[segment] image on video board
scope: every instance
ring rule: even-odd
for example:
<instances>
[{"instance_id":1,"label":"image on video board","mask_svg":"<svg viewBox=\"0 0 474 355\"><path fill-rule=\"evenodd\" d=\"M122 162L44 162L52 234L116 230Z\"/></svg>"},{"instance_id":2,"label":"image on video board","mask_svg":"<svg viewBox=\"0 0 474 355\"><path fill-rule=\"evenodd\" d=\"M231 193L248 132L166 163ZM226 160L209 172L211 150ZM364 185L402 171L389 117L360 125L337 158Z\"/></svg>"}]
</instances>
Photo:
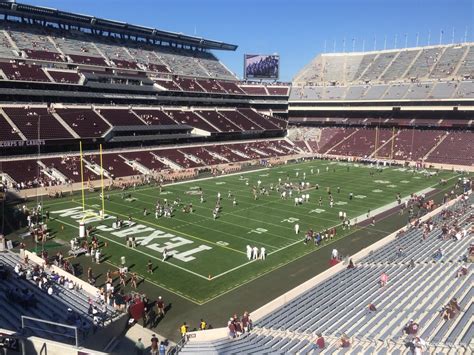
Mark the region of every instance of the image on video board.
<instances>
[{"instance_id":1,"label":"image on video board","mask_svg":"<svg viewBox=\"0 0 474 355\"><path fill-rule=\"evenodd\" d=\"M279 55L254 55L246 54L244 57L244 63L245 79L278 79L279 73Z\"/></svg>"}]
</instances>

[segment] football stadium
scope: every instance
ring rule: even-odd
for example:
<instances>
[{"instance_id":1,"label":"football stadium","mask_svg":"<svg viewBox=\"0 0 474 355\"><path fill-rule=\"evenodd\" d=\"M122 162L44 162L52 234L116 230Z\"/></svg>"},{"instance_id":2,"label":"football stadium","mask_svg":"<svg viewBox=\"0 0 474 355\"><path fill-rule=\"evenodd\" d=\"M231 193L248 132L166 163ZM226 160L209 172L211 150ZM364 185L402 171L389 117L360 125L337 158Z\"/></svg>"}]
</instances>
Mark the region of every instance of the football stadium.
<instances>
[{"instance_id":1,"label":"football stadium","mask_svg":"<svg viewBox=\"0 0 474 355\"><path fill-rule=\"evenodd\" d=\"M416 46L395 37L395 44L356 45L356 37L344 37L342 47L326 43L305 65L285 64L284 54L271 53L262 41L242 57L237 54L239 43L170 31L148 26L16 1L0 1L0 353L4 354L472 354L474 350L474 227L472 190L474 173L474 43L467 25L462 36L442 30L424 43L416 34ZM306 55L315 51L307 46L298 50ZM234 73L234 62L240 62L240 73ZM221 57L234 57L227 67ZM144 7L132 11L145 14Z\"/></svg>"}]
</instances>

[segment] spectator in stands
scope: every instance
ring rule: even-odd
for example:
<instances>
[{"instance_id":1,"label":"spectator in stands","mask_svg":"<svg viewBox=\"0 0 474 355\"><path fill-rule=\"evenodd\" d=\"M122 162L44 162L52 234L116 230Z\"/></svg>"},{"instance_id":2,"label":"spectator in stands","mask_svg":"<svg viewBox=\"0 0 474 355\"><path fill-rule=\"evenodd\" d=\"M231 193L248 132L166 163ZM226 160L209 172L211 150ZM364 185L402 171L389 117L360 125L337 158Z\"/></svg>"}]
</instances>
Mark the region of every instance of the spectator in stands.
<instances>
[{"instance_id":1,"label":"spectator in stands","mask_svg":"<svg viewBox=\"0 0 474 355\"><path fill-rule=\"evenodd\" d=\"M462 265L457 272L456 277L459 278L467 275L468 273L468 269L466 265Z\"/></svg>"},{"instance_id":2,"label":"spectator in stands","mask_svg":"<svg viewBox=\"0 0 474 355\"><path fill-rule=\"evenodd\" d=\"M228 323L228 334L230 339L232 339L236 337L237 331L236 333L236 328L235 323L233 318L231 317Z\"/></svg>"},{"instance_id":3,"label":"spectator in stands","mask_svg":"<svg viewBox=\"0 0 474 355\"><path fill-rule=\"evenodd\" d=\"M419 337L415 337L413 340L406 343L405 346L410 349L411 353L415 355L421 355L423 352L425 348L426 344L424 340L423 340Z\"/></svg>"},{"instance_id":4,"label":"spectator in stands","mask_svg":"<svg viewBox=\"0 0 474 355\"><path fill-rule=\"evenodd\" d=\"M456 297L453 297L450 301L450 303L449 303L453 309L457 312L459 312L461 309Z\"/></svg>"},{"instance_id":5,"label":"spectator in stands","mask_svg":"<svg viewBox=\"0 0 474 355\"><path fill-rule=\"evenodd\" d=\"M188 327L186 323L187 322L183 322L183 323L180 328L180 332L183 339L185 338L188 331Z\"/></svg>"},{"instance_id":6,"label":"spectator in stands","mask_svg":"<svg viewBox=\"0 0 474 355\"><path fill-rule=\"evenodd\" d=\"M417 333L419 329L419 325L412 319L404 326L403 331L406 335L412 336L416 336Z\"/></svg>"},{"instance_id":7,"label":"spectator in stands","mask_svg":"<svg viewBox=\"0 0 474 355\"><path fill-rule=\"evenodd\" d=\"M159 339L155 336L157 335L153 334L151 340L151 345L150 354L153 355L158 355L158 345Z\"/></svg>"},{"instance_id":8,"label":"spectator in stands","mask_svg":"<svg viewBox=\"0 0 474 355\"><path fill-rule=\"evenodd\" d=\"M165 341L161 341L159 347L159 355L166 355L166 346Z\"/></svg>"},{"instance_id":9,"label":"spectator in stands","mask_svg":"<svg viewBox=\"0 0 474 355\"><path fill-rule=\"evenodd\" d=\"M313 345L313 349L315 352L316 353L322 351L324 348L325 350L325 340L322 334L320 333L318 333L317 336L317 338L314 344Z\"/></svg>"},{"instance_id":10,"label":"spectator in stands","mask_svg":"<svg viewBox=\"0 0 474 355\"><path fill-rule=\"evenodd\" d=\"M145 347L142 341L142 338L139 338L135 344L136 354L139 355L143 355L144 353Z\"/></svg>"},{"instance_id":11,"label":"spectator in stands","mask_svg":"<svg viewBox=\"0 0 474 355\"><path fill-rule=\"evenodd\" d=\"M444 254L442 249L440 248L433 254L433 259L436 261L442 260L440 259L442 258Z\"/></svg>"},{"instance_id":12,"label":"spectator in stands","mask_svg":"<svg viewBox=\"0 0 474 355\"><path fill-rule=\"evenodd\" d=\"M451 306L450 303L442 308L441 315L442 318L447 321L454 317L454 311Z\"/></svg>"},{"instance_id":13,"label":"spectator in stands","mask_svg":"<svg viewBox=\"0 0 474 355\"><path fill-rule=\"evenodd\" d=\"M349 348L351 345L350 339L344 332L341 336L340 341L340 347L343 348Z\"/></svg>"},{"instance_id":14,"label":"spectator in stands","mask_svg":"<svg viewBox=\"0 0 474 355\"><path fill-rule=\"evenodd\" d=\"M370 303L368 305L368 309L369 313L374 313L378 310L377 309L375 305L376 304Z\"/></svg>"},{"instance_id":15,"label":"spectator in stands","mask_svg":"<svg viewBox=\"0 0 474 355\"><path fill-rule=\"evenodd\" d=\"M424 351L426 346L426 342L422 339L420 337L416 337L414 343L415 348L414 350L414 354L417 355L422 355Z\"/></svg>"},{"instance_id":16,"label":"spectator in stands","mask_svg":"<svg viewBox=\"0 0 474 355\"><path fill-rule=\"evenodd\" d=\"M252 328L252 320L250 319L250 315L248 311L245 311L243 316L242 317L241 321L242 323L242 328L243 332L249 332Z\"/></svg>"},{"instance_id":17,"label":"spectator in stands","mask_svg":"<svg viewBox=\"0 0 474 355\"><path fill-rule=\"evenodd\" d=\"M386 286L386 285L388 282L388 275L384 272L383 272L380 277L380 286L382 287Z\"/></svg>"},{"instance_id":18,"label":"spectator in stands","mask_svg":"<svg viewBox=\"0 0 474 355\"><path fill-rule=\"evenodd\" d=\"M201 330L205 330L207 326L207 324L201 317L199 328Z\"/></svg>"},{"instance_id":19,"label":"spectator in stands","mask_svg":"<svg viewBox=\"0 0 474 355\"><path fill-rule=\"evenodd\" d=\"M347 269L351 269L355 268L355 266L352 259L350 259L349 262Z\"/></svg>"}]
</instances>

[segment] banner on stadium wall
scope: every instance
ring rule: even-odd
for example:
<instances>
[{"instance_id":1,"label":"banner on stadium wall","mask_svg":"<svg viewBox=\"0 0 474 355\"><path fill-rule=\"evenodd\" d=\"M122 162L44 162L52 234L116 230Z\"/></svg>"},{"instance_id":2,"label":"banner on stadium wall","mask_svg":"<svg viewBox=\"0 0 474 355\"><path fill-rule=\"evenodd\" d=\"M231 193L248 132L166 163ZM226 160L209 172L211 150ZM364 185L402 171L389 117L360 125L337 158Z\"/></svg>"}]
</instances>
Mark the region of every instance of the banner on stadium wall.
<instances>
[{"instance_id":1,"label":"banner on stadium wall","mask_svg":"<svg viewBox=\"0 0 474 355\"><path fill-rule=\"evenodd\" d=\"M280 55L271 55L249 54L244 54L244 79L260 79L277 80L279 77Z\"/></svg>"},{"instance_id":2,"label":"banner on stadium wall","mask_svg":"<svg viewBox=\"0 0 474 355\"><path fill-rule=\"evenodd\" d=\"M21 140L1 141L0 142L0 147L21 147L32 146L45 145L45 140L39 139L40 140L37 139L33 140L27 140L25 141Z\"/></svg>"}]
</instances>

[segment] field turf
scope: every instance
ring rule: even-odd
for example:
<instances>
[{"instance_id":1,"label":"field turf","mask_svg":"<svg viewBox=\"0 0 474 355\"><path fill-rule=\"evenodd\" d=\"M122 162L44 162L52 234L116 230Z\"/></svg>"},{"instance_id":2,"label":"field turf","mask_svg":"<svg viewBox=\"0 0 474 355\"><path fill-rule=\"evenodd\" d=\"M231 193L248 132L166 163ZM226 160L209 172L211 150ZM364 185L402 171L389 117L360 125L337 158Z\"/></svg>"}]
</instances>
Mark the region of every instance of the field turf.
<instances>
[{"instance_id":1,"label":"field turf","mask_svg":"<svg viewBox=\"0 0 474 355\"><path fill-rule=\"evenodd\" d=\"M456 173L444 171L428 178L425 173L396 168L377 169L358 165L315 160L244 173L164 186L162 193L156 186L144 186L122 192L118 190L107 192L111 199L105 201L106 219L102 221L90 220L87 224L98 228L96 234L101 242L108 243L102 248L103 262L110 264L110 270L119 265L121 256L125 256L128 267L150 282L199 305L204 304L259 277L283 266L315 250L317 246L303 244L304 233L310 228L317 232L339 224L338 211L345 211L349 218L360 218L368 212L395 202L396 193L400 193L404 197L430 187L438 187L440 179L456 178ZM44 210L49 210L51 218L47 226L55 233L55 240L67 241L78 235L78 223L82 218L82 204L80 193L60 199L43 200ZM277 185L279 179L296 183L303 181L304 172L311 188L303 193L311 195L309 201L294 207L294 198L281 199L279 192L273 191L254 200L252 188L260 179L261 185L269 189L270 184ZM156 219L154 214L156 201L166 199L172 203L178 197L184 205L192 202L194 213L185 213L179 206L170 218L161 217ZM246 245L266 248L267 260L247 261ZM85 205L87 209L96 213L100 208L102 202L98 192L86 192ZM130 217L135 224L118 230L111 229L116 217L126 220ZM212 212L219 191L222 196L222 210L217 220L213 219ZM126 235L135 236L140 245L135 249L127 248L125 244ZM162 251L164 247L175 254L162 263ZM155 269L153 275L146 272L147 260L152 260ZM327 188L331 189L336 204L330 209ZM336 240L348 235L338 226ZM300 224L300 234L295 235L294 223ZM205 201L200 203L199 189L203 192ZM318 205L319 196L323 198L323 206ZM233 197L237 200L237 205L233 207ZM314 189L315 184L319 184L319 190ZM354 198L349 200L352 191ZM145 207L149 213L144 215Z\"/></svg>"}]
</instances>

